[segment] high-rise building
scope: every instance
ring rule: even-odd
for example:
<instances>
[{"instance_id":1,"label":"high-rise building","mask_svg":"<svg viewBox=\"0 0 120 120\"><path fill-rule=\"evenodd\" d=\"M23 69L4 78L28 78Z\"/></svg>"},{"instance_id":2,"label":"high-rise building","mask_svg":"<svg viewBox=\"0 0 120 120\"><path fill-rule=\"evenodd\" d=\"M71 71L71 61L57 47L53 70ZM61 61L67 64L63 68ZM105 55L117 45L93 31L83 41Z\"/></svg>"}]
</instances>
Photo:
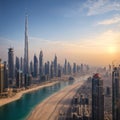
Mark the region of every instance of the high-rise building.
<instances>
[{"instance_id":1,"label":"high-rise building","mask_svg":"<svg viewBox=\"0 0 120 120\"><path fill-rule=\"evenodd\" d=\"M68 74L71 74L72 72L70 63L68 61L68 67L67 65L68 70Z\"/></svg>"},{"instance_id":2,"label":"high-rise building","mask_svg":"<svg viewBox=\"0 0 120 120\"><path fill-rule=\"evenodd\" d=\"M34 76L33 73L34 73L33 66L33 62L31 60L30 65L30 73L33 77Z\"/></svg>"},{"instance_id":3,"label":"high-rise building","mask_svg":"<svg viewBox=\"0 0 120 120\"><path fill-rule=\"evenodd\" d=\"M39 68L40 80L44 74L43 71L43 53L44 52L40 51L39 58Z\"/></svg>"},{"instance_id":4,"label":"high-rise building","mask_svg":"<svg viewBox=\"0 0 120 120\"><path fill-rule=\"evenodd\" d=\"M67 60L65 58L64 69L64 73L66 76L67 72Z\"/></svg>"},{"instance_id":5,"label":"high-rise building","mask_svg":"<svg viewBox=\"0 0 120 120\"><path fill-rule=\"evenodd\" d=\"M24 77L24 87L26 88L30 86L32 81L32 76L29 74L25 74Z\"/></svg>"},{"instance_id":6,"label":"high-rise building","mask_svg":"<svg viewBox=\"0 0 120 120\"><path fill-rule=\"evenodd\" d=\"M82 74L84 70L84 65L82 64L81 63L80 70Z\"/></svg>"},{"instance_id":7,"label":"high-rise building","mask_svg":"<svg viewBox=\"0 0 120 120\"><path fill-rule=\"evenodd\" d=\"M16 76L16 87L19 88L23 87L23 75L22 71L18 70L17 69Z\"/></svg>"},{"instance_id":8,"label":"high-rise building","mask_svg":"<svg viewBox=\"0 0 120 120\"><path fill-rule=\"evenodd\" d=\"M2 63L1 62L2 62L0 58L0 92L0 93L4 92L4 90L8 88L9 85L8 80L8 70L6 62Z\"/></svg>"},{"instance_id":9,"label":"high-rise building","mask_svg":"<svg viewBox=\"0 0 120 120\"><path fill-rule=\"evenodd\" d=\"M49 71L50 67L49 69L50 65L49 67L49 61L45 63L45 75L49 75Z\"/></svg>"},{"instance_id":10,"label":"high-rise building","mask_svg":"<svg viewBox=\"0 0 120 120\"><path fill-rule=\"evenodd\" d=\"M13 83L14 77L14 53L13 48L9 48L8 51L8 65L9 77L10 83Z\"/></svg>"},{"instance_id":11,"label":"high-rise building","mask_svg":"<svg viewBox=\"0 0 120 120\"><path fill-rule=\"evenodd\" d=\"M15 78L17 74L17 72L20 68L19 61L19 59L20 58L16 57L15 68Z\"/></svg>"},{"instance_id":12,"label":"high-rise building","mask_svg":"<svg viewBox=\"0 0 120 120\"><path fill-rule=\"evenodd\" d=\"M38 77L38 60L36 55L34 55L34 77Z\"/></svg>"},{"instance_id":13,"label":"high-rise building","mask_svg":"<svg viewBox=\"0 0 120 120\"><path fill-rule=\"evenodd\" d=\"M47 75L47 63L45 61L45 68L44 66L45 70L45 75Z\"/></svg>"},{"instance_id":14,"label":"high-rise building","mask_svg":"<svg viewBox=\"0 0 120 120\"><path fill-rule=\"evenodd\" d=\"M24 74L29 74L29 61L28 48L28 17L26 15L25 22L25 42L24 55Z\"/></svg>"},{"instance_id":15,"label":"high-rise building","mask_svg":"<svg viewBox=\"0 0 120 120\"><path fill-rule=\"evenodd\" d=\"M48 60L47 65L47 74L50 75L50 64Z\"/></svg>"},{"instance_id":16,"label":"high-rise building","mask_svg":"<svg viewBox=\"0 0 120 120\"><path fill-rule=\"evenodd\" d=\"M120 120L120 67L114 67L112 74L112 113L113 119L111 120Z\"/></svg>"},{"instance_id":17,"label":"high-rise building","mask_svg":"<svg viewBox=\"0 0 120 120\"><path fill-rule=\"evenodd\" d=\"M93 75L92 82L92 120L104 120L104 100L103 85L103 81L98 73L97 73Z\"/></svg>"},{"instance_id":18,"label":"high-rise building","mask_svg":"<svg viewBox=\"0 0 120 120\"><path fill-rule=\"evenodd\" d=\"M51 73L50 77L53 78L54 76L54 65L53 61L51 61L51 65L50 72Z\"/></svg>"},{"instance_id":19,"label":"high-rise building","mask_svg":"<svg viewBox=\"0 0 120 120\"><path fill-rule=\"evenodd\" d=\"M54 63L54 76L57 77L57 68L58 70L57 65L57 56L55 54Z\"/></svg>"},{"instance_id":20,"label":"high-rise building","mask_svg":"<svg viewBox=\"0 0 120 120\"><path fill-rule=\"evenodd\" d=\"M58 77L61 77L62 75L62 66L61 68L60 64L58 64Z\"/></svg>"},{"instance_id":21,"label":"high-rise building","mask_svg":"<svg viewBox=\"0 0 120 120\"><path fill-rule=\"evenodd\" d=\"M18 70L20 69L19 59L20 58L16 57L15 69Z\"/></svg>"},{"instance_id":22,"label":"high-rise building","mask_svg":"<svg viewBox=\"0 0 120 120\"><path fill-rule=\"evenodd\" d=\"M8 88L9 87L8 76L8 69L7 64L8 63L4 62L4 89Z\"/></svg>"},{"instance_id":23,"label":"high-rise building","mask_svg":"<svg viewBox=\"0 0 120 120\"><path fill-rule=\"evenodd\" d=\"M76 63L73 63L73 73L75 74L77 70L77 68Z\"/></svg>"},{"instance_id":24,"label":"high-rise building","mask_svg":"<svg viewBox=\"0 0 120 120\"><path fill-rule=\"evenodd\" d=\"M45 73L45 79L48 80L49 80L49 71L50 67L49 69L50 65L49 67L49 61L45 63L44 71Z\"/></svg>"},{"instance_id":25,"label":"high-rise building","mask_svg":"<svg viewBox=\"0 0 120 120\"><path fill-rule=\"evenodd\" d=\"M24 60L21 56L20 61L20 69L23 73L24 69Z\"/></svg>"},{"instance_id":26,"label":"high-rise building","mask_svg":"<svg viewBox=\"0 0 120 120\"><path fill-rule=\"evenodd\" d=\"M1 94L4 90L4 64L1 63L1 58L0 61L0 92Z\"/></svg>"}]
</instances>

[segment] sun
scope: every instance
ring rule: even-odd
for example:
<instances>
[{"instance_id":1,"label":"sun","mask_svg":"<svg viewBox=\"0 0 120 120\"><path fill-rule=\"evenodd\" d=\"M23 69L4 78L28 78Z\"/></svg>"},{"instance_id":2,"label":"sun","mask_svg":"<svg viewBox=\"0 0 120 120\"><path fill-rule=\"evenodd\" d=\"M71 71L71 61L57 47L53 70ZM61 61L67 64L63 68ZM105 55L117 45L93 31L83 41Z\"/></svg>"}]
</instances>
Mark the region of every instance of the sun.
<instances>
[{"instance_id":1,"label":"sun","mask_svg":"<svg viewBox=\"0 0 120 120\"><path fill-rule=\"evenodd\" d=\"M108 52L112 54L116 53L117 52L117 48L115 46L112 46L108 47Z\"/></svg>"}]
</instances>

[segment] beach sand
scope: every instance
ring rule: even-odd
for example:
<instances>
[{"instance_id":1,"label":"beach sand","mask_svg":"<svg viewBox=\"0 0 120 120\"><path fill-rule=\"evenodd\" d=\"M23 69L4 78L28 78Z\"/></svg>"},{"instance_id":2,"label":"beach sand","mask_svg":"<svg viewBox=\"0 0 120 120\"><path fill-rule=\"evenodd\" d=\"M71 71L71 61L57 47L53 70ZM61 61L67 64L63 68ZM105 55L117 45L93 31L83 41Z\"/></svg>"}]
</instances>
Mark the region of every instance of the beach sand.
<instances>
[{"instance_id":1,"label":"beach sand","mask_svg":"<svg viewBox=\"0 0 120 120\"><path fill-rule=\"evenodd\" d=\"M51 86L59 82L60 81L54 81L54 82L43 84L45 85L40 85L33 88L32 88L25 90L21 91L18 93L16 93L16 95L12 97L4 98L0 99L0 107L6 104L10 103L19 99L23 96L22 95L27 93L30 92L40 89L44 87Z\"/></svg>"}]
</instances>

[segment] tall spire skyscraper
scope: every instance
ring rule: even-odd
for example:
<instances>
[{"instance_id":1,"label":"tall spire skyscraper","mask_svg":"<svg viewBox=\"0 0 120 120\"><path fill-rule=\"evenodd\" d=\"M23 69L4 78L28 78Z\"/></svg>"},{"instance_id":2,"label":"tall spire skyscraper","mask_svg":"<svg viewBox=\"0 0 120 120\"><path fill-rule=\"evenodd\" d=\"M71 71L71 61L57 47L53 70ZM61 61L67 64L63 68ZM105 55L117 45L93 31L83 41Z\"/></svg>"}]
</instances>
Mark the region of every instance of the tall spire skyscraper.
<instances>
[{"instance_id":1,"label":"tall spire skyscraper","mask_svg":"<svg viewBox=\"0 0 120 120\"><path fill-rule=\"evenodd\" d=\"M25 42L24 55L24 74L29 74L29 62L28 49L28 16L26 14L25 23Z\"/></svg>"}]
</instances>

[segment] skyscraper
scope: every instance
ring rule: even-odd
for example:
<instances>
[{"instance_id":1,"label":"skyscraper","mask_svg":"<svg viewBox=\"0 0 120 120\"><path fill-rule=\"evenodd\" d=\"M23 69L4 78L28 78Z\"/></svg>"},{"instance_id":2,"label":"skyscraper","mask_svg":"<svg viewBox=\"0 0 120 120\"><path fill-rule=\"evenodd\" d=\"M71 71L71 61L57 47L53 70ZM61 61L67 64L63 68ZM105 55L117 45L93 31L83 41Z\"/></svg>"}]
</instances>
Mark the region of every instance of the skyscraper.
<instances>
[{"instance_id":1,"label":"skyscraper","mask_svg":"<svg viewBox=\"0 0 120 120\"><path fill-rule=\"evenodd\" d=\"M120 66L118 67L114 67L112 74L112 113L113 119L111 120L120 120Z\"/></svg>"},{"instance_id":2,"label":"skyscraper","mask_svg":"<svg viewBox=\"0 0 120 120\"><path fill-rule=\"evenodd\" d=\"M45 75L47 75L47 63L45 61L44 69L45 71Z\"/></svg>"},{"instance_id":3,"label":"skyscraper","mask_svg":"<svg viewBox=\"0 0 120 120\"><path fill-rule=\"evenodd\" d=\"M36 55L34 55L34 77L38 77L38 60Z\"/></svg>"},{"instance_id":4,"label":"skyscraper","mask_svg":"<svg viewBox=\"0 0 120 120\"><path fill-rule=\"evenodd\" d=\"M73 73L75 74L77 70L77 66L76 63L73 63Z\"/></svg>"},{"instance_id":5,"label":"skyscraper","mask_svg":"<svg viewBox=\"0 0 120 120\"><path fill-rule=\"evenodd\" d=\"M68 70L68 74L71 74L72 72L71 70L71 66L69 62L68 63L68 67L67 65Z\"/></svg>"},{"instance_id":6,"label":"skyscraper","mask_svg":"<svg viewBox=\"0 0 120 120\"><path fill-rule=\"evenodd\" d=\"M53 78L54 76L54 64L52 60L51 62L50 73L51 73L50 77Z\"/></svg>"},{"instance_id":7,"label":"skyscraper","mask_svg":"<svg viewBox=\"0 0 120 120\"><path fill-rule=\"evenodd\" d=\"M55 54L54 63L54 76L57 77L57 56Z\"/></svg>"},{"instance_id":8,"label":"skyscraper","mask_svg":"<svg viewBox=\"0 0 120 120\"><path fill-rule=\"evenodd\" d=\"M60 64L58 64L58 77L61 77L62 75L62 68Z\"/></svg>"},{"instance_id":9,"label":"skyscraper","mask_svg":"<svg viewBox=\"0 0 120 120\"><path fill-rule=\"evenodd\" d=\"M43 53L44 52L40 51L39 58L39 68L40 80L42 78L43 74Z\"/></svg>"},{"instance_id":10,"label":"skyscraper","mask_svg":"<svg viewBox=\"0 0 120 120\"><path fill-rule=\"evenodd\" d=\"M101 78L99 74L97 73L95 74L94 75L92 79L92 120L104 120L104 101L103 86L103 80L101 80Z\"/></svg>"},{"instance_id":11,"label":"skyscraper","mask_svg":"<svg viewBox=\"0 0 120 120\"><path fill-rule=\"evenodd\" d=\"M16 76L16 86L17 88L21 88L23 85L23 75L22 71L18 70L17 69Z\"/></svg>"},{"instance_id":12,"label":"skyscraper","mask_svg":"<svg viewBox=\"0 0 120 120\"><path fill-rule=\"evenodd\" d=\"M65 58L64 69L64 73L66 76L67 72L67 60Z\"/></svg>"},{"instance_id":13,"label":"skyscraper","mask_svg":"<svg viewBox=\"0 0 120 120\"><path fill-rule=\"evenodd\" d=\"M17 74L17 70L18 72L20 68L19 65L19 59L20 58L16 57L15 70L15 78Z\"/></svg>"},{"instance_id":14,"label":"skyscraper","mask_svg":"<svg viewBox=\"0 0 120 120\"><path fill-rule=\"evenodd\" d=\"M50 64L48 60L47 62L47 73L49 76L50 72Z\"/></svg>"},{"instance_id":15,"label":"skyscraper","mask_svg":"<svg viewBox=\"0 0 120 120\"><path fill-rule=\"evenodd\" d=\"M7 64L8 63L4 62L4 89L9 87L8 76L8 69Z\"/></svg>"},{"instance_id":16,"label":"skyscraper","mask_svg":"<svg viewBox=\"0 0 120 120\"><path fill-rule=\"evenodd\" d=\"M5 89L8 88L8 70L6 62L3 63L5 64L1 63L1 58L0 60L0 93L4 92Z\"/></svg>"},{"instance_id":17,"label":"skyscraper","mask_svg":"<svg viewBox=\"0 0 120 120\"><path fill-rule=\"evenodd\" d=\"M8 51L8 65L9 77L10 83L12 83L14 79L14 53L13 48L9 48Z\"/></svg>"},{"instance_id":18,"label":"skyscraper","mask_svg":"<svg viewBox=\"0 0 120 120\"><path fill-rule=\"evenodd\" d=\"M34 70L33 69L33 64L31 60L30 65L30 73L33 77Z\"/></svg>"},{"instance_id":19,"label":"skyscraper","mask_svg":"<svg viewBox=\"0 0 120 120\"><path fill-rule=\"evenodd\" d=\"M19 59L20 58L16 57L15 69L18 70L20 69Z\"/></svg>"},{"instance_id":20,"label":"skyscraper","mask_svg":"<svg viewBox=\"0 0 120 120\"><path fill-rule=\"evenodd\" d=\"M20 61L20 69L23 73L24 69L24 60L21 56Z\"/></svg>"},{"instance_id":21,"label":"skyscraper","mask_svg":"<svg viewBox=\"0 0 120 120\"><path fill-rule=\"evenodd\" d=\"M28 17L26 15L25 22L25 42L24 55L24 74L29 74L29 61L28 48Z\"/></svg>"},{"instance_id":22,"label":"skyscraper","mask_svg":"<svg viewBox=\"0 0 120 120\"><path fill-rule=\"evenodd\" d=\"M1 58L0 61L0 93L2 93L4 89L4 64L1 63Z\"/></svg>"},{"instance_id":23,"label":"skyscraper","mask_svg":"<svg viewBox=\"0 0 120 120\"><path fill-rule=\"evenodd\" d=\"M48 75L49 77L49 70L50 72L49 68L50 70L49 62L48 60L45 64L45 69L44 67L45 71L45 75Z\"/></svg>"},{"instance_id":24,"label":"skyscraper","mask_svg":"<svg viewBox=\"0 0 120 120\"><path fill-rule=\"evenodd\" d=\"M82 63L80 67L80 72L83 73L84 69L84 65Z\"/></svg>"}]
</instances>

